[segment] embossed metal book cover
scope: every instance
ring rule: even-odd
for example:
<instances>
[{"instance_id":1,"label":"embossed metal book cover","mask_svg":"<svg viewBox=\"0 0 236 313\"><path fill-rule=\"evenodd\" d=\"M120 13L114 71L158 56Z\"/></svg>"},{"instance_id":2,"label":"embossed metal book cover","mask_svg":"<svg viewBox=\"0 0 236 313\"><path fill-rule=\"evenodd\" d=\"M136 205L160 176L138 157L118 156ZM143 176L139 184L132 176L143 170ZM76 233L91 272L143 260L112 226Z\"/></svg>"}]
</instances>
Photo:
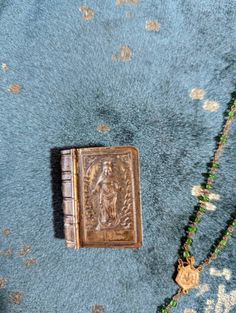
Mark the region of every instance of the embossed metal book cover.
<instances>
[{"instance_id":1,"label":"embossed metal book cover","mask_svg":"<svg viewBox=\"0 0 236 313\"><path fill-rule=\"evenodd\" d=\"M100 147L96 148L86 148L63 150L61 155L62 177L62 185L64 216L64 226L66 242L67 247L75 248L86 247L116 247L125 248L129 247L138 248L142 245L142 226L140 196L139 154L137 149L133 147Z\"/></svg>"}]
</instances>

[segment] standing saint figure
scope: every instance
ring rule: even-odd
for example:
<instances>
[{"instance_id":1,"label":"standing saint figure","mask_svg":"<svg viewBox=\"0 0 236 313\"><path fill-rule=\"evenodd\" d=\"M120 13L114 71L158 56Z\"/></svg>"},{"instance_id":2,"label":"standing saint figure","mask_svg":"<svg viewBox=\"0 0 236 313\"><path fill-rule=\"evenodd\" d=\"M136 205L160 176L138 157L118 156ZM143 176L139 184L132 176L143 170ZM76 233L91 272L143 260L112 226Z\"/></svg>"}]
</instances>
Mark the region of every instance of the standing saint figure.
<instances>
[{"instance_id":1,"label":"standing saint figure","mask_svg":"<svg viewBox=\"0 0 236 313\"><path fill-rule=\"evenodd\" d=\"M99 213L98 224L96 228L98 230L115 226L118 224L119 220L117 209L117 197L119 186L113 175L113 171L112 162L108 161L103 161L103 167L102 172L99 177L95 186L93 193L99 193Z\"/></svg>"}]
</instances>

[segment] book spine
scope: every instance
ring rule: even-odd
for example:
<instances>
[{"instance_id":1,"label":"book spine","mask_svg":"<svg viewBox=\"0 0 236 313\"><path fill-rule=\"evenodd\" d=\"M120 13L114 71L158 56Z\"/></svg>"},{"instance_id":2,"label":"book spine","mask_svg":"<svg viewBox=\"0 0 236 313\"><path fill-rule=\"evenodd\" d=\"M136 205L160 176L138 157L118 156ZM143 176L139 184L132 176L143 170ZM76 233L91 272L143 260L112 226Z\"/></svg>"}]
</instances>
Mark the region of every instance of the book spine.
<instances>
[{"instance_id":1,"label":"book spine","mask_svg":"<svg viewBox=\"0 0 236 313\"><path fill-rule=\"evenodd\" d=\"M78 214L77 183L78 176L77 173L77 160L76 149L72 149L66 150L61 151L61 161L62 183L63 206L64 218L64 231L66 243L66 246L70 248L78 248L79 246L78 218Z\"/></svg>"}]
</instances>

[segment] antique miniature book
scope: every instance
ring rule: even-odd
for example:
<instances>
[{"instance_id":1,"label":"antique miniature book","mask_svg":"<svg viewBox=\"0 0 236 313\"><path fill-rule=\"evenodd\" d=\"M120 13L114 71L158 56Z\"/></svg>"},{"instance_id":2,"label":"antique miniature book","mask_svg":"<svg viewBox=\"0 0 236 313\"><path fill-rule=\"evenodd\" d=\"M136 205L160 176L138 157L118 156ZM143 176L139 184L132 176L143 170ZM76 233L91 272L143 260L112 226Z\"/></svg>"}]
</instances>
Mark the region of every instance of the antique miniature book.
<instances>
[{"instance_id":1,"label":"antique miniature book","mask_svg":"<svg viewBox=\"0 0 236 313\"><path fill-rule=\"evenodd\" d=\"M64 217L64 230L67 247L76 248L84 247L137 248L142 247L142 223L141 212L140 189L139 153L137 149L133 147L128 146L126 147L108 147L86 148L77 148L61 151L62 186Z\"/></svg>"}]
</instances>

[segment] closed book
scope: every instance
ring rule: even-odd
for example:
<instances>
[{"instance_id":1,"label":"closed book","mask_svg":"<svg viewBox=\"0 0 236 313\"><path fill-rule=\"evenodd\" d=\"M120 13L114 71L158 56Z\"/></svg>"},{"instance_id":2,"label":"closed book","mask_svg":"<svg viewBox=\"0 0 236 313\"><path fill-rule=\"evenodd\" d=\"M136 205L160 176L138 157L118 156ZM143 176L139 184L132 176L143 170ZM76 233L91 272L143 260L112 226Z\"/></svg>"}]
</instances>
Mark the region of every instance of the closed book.
<instances>
[{"instance_id":1,"label":"closed book","mask_svg":"<svg viewBox=\"0 0 236 313\"><path fill-rule=\"evenodd\" d=\"M138 248L142 246L142 223L141 208L140 185L140 176L139 153L137 148L129 146L124 146L120 147L75 148L61 151L62 187L64 218L64 230L66 242L66 246L72 248L88 247L119 248Z\"/></svg>"}]
</instances>

